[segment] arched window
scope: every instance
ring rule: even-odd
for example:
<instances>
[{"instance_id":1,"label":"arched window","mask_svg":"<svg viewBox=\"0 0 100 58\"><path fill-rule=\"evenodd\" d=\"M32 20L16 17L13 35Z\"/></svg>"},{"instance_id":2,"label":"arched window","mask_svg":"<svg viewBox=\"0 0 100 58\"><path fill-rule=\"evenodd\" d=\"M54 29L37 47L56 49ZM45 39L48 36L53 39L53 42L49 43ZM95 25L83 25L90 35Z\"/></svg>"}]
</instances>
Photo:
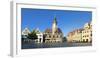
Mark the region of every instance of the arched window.
<instances>
[{"instance_id":1,"label":"arched window","mask_svg":"<svg viewBox=\"0 0 100 58\"><path fill-rule=\"evenodd\" d=\"M55 38L54 34L53 37L54 38Z\"/></svg>"},{"instance_id":2,"label":"arched window","mask_svg":"<svg viewBox=\"0 0 100 58\"><path fill-rule=\"evenodd\" d=\"M49 38L51 38L51 35L49 35Z\"/></svg>"}]
</instances>

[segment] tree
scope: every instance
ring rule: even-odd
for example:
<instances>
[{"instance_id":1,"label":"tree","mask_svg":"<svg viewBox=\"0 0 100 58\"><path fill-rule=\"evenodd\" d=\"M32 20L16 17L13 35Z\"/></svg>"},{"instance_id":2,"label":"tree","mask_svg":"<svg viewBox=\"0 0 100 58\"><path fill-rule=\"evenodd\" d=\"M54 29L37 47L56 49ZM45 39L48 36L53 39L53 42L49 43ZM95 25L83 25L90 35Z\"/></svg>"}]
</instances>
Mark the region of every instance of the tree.
<instances>
[{"instance_id":1,"label":"tree","mask_svg":"<svg viewBox=\"0 0 100 58\"><path fill-rule=\"evenodd\" d=\"M34 29L32 32L28 34L27 38L32 39L33 40L38 39L36 33Z\"/></svg>"},{"instance_id":2,"label":"tree","mask_svg":"<svg viewBox=\"0 0 100 58\"><path fill-rule=\"evenodd\" d=\"M63 37L63 42L66 42L67 41L66 37Z\"/></svg>"}]
</instances>

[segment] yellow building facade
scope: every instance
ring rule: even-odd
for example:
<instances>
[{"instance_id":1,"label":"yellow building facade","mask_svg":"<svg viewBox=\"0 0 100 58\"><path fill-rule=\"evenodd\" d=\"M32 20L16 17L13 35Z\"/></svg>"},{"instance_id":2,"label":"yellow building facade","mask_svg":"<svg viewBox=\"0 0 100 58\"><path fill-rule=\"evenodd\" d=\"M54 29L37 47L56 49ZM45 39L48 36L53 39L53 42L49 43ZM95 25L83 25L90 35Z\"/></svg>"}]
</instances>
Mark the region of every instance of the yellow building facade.
<instances>
[{"instance_id":1,"label":"yellow building facade","mask_svg":"<svg viewBox=\"0 0 100 58\"><path fill-rule=\"evenodd\" d=\"M67 42L92 42L92 27L91 23L86 23L82 29L77 29L71 32L69 32L66 38L67 38Z\"/></svg>"},{"instance_id":2,"label":"yellow building facade","mask_svg":"<svg viewBox=\"0 0 100 58\"><path fill-rule=\"evenodd\" d=\"M92 24L90 23L86 23L84 26L84 30L82 32L82 41L85 42L92 42Z\"/></svg>"},{"instance_id":3,"label":"yellow building facade","mask_svg":"<svg viewBox=\"0 0 100 58\"><path fill-rule=\"evenodd\" d=\"M82 36L81 32L82 34L82 29L79 29L75 30L69 33L67 37L67 41L70 42L80 42L82 40Z\"/></svg>"}]
</instances>

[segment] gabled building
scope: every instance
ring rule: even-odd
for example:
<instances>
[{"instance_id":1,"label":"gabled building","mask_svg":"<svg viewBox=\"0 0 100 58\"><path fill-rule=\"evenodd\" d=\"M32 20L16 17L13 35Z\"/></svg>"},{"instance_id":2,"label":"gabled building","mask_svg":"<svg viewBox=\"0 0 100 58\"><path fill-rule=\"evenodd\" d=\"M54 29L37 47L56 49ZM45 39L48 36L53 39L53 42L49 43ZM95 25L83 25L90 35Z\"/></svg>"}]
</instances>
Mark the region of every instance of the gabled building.
<instances>
[{"instance_id":1,"label":"gabled building","mask_svg":"<svg viewBox=\"0 0 100 58\"><path fill-rule=\"evenodd\" d=\"M82 41L85 42L92 42L92 24L91 23L87 23L85 24L83 29L84 29L82 32Z\"/></svg>"},{"instance_id":2,"label":"gabled building","mask_svg":"<svg viewBox=\"0 0 100 58\"><path fill-rule=\"evenodd\" d=\"M31 31L27 28L26 27L23 31L22 29L22 38L27 38L27 37L30 32Z\"/></svg>"},{"instance_id":3,"label":"gabled building","mask_svg":"<svg viewBox=\"0 0 100 58\"><path fill-rule=\"evenodd\" d=\"M40 32L41 31L37 28L35 31L38 39L36 39L36 42L39 43L43 43L43 34L44 33Z\"/></svg>"},{"instance_id":4,"label":"gabled building","mask_svg":"<svg viewBox=\"0 0 100 58\"><path fill-rule=\"evenodd\" d=\"M92 24L90 23L86 23L82 29L77 29L73 31L68 33L67 38L67 42L92 42Z\"/></svg>"},{"instance_id":5,"label":"gabled building","mask_svg":"<svg viewBox=\"0 0 100 58\"><path fill-rule=\"evenodd\" d=\"M52 24L52 28L48 28L44 31L45 41L46 43L51 42L51 43L58 42L62 42L63 34L60 28L58 28L57 23L56 17L55 16L53 23Z\"/></svg>"}]
</instances>

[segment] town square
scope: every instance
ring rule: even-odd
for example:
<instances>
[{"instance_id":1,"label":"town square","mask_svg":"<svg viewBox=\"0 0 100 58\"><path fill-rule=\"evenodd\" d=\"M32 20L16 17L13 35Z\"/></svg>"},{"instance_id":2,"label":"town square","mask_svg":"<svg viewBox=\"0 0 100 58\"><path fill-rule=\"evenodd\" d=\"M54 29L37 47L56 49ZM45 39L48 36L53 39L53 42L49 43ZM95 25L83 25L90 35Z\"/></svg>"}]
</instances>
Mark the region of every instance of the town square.
<instances>
[{"instance_id":1,"label":"town square","mask_svg":"<svg viewBox=\"0 0 100 58\"><path fill-rule=\"evenodd\" d=\"M46 48L63 47L69 47L86 46L92 46L92 17L91 19L92 15L91 12L85 11L75 11L67 10L69 11L61 10L54 10L40 9L36 10L38 9L27 9L23 8L22 11L22 24L21 39L22 49L27 49L42 48ZM83 17L85 16L86 18Z\"/></svg>"}]
</instances>

